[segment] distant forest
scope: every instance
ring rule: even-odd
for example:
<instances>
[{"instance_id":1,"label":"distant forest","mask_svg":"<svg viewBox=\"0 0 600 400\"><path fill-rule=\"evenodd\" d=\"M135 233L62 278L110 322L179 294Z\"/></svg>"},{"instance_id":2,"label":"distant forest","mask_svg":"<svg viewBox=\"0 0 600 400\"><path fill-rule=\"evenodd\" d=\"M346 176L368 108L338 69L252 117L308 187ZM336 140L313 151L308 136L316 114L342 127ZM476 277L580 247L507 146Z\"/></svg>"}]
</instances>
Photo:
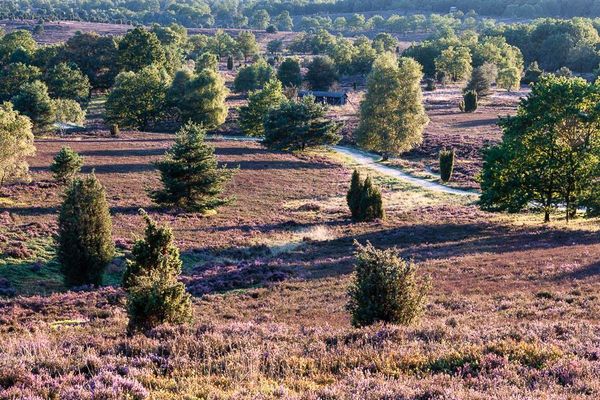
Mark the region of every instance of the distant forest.
<instances>
[{"instance_id":1,"label":"distant forest","mask_svg":"<svg viewBox=\"0 0 600 400\"><path fill-rule=\"evenodd\" d=\"M0 0L0 19L14 19L81 20L95 22L159 24L178 23L187 27L223 27L264 29L267 25L291 27L287 20L292 16L317 14L370 12L392 10L396 12L447 13L454 7L465 13L472 10L479 15L498 18L503 17L531 18L542 17L553 17L600 16L600 0L356 0L322 1L292 0L288 1L270 0L245 1L233 0L70 0Z\"/></svg>"}]
</instances>

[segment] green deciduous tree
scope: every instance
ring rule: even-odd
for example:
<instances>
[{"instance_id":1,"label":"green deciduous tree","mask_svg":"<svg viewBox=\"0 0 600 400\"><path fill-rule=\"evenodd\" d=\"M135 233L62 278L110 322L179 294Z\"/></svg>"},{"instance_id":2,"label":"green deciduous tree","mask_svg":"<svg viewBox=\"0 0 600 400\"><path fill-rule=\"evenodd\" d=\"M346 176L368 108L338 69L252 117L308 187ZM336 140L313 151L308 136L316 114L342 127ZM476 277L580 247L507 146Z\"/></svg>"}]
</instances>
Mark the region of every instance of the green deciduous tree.
<instances>
[{"instance_id":1,"label":"green deciduous tree","mask_svg":"<svg viewBox=\"0 0 600 400\"><path fill-rule=\"evenodd\" d=\"M420 86L422 75L421 69L418 63L412 59L402 58L398 62L393 54L387 53L377 59L367 80L367 93L360 106L360 121L357 133L357 140L360 146L366 149L382 153L384 157L400 154L411 149L422 141L422 134L428 121L422 102L422 92Z\"/></svg>"},{"instance_id":2,"label":"green deciduous tree","mask_svg":"<svg viewBox=\"0 0 600 400\"><path fill-rule=\"evenodd\" d=\"M60 63L48 70L45 75L44 81L48 87L50 95L54 98L61 98L74 100L82 104L86 102L89 98L91 87L88 77L83 74L79 69L70 67L67 63Z\"/></svg>"},{"instance_id":3,"label":"green deciduous tree","mask_svg":"<svg viewBox=\"0 0 600 400\"><path fill-rule=\"evenodd\" d=\"M76 175L80 170L83 165L83 158L77 152L73 151L70 147L66 146L61 149L55 156L49 170L53 173L53 178L62 184L66 184L72 182Z\"/></svg>"},{"instance_id":4,"label":"green deciduous tree","mask_svg":"<svg viewBox=\"0 0 600 400\"><path fill-rule=\"evenodd\" d=\"M46 85L40 81L35 81L21 86L17 94L12 97L11 101L17 111L24 115L28 116L31 120L35 131L40 132L49 128L55 121L55 113L54 104L49 95Z\"/></svg>"},{"instance_id":5,"label":"green deciduous tree","mask_svg":"<svg viewBox=\"0 0 600 400\"><path fill-rule=\"evenodd\" d=\"M196 123L201 124L208 129L216 128L225 122L228 110L225 104L225 100L228 93L224 80L217 71L209 69L204 69L197 74L193 74L188 71L179 71L176 75L172 85L168 93L168 103L177 110L181 122L192 121Z\"/></svg>"},{"instance_id":6,"label":"green deciduous tree","mask_svg":"<svg viewBox=\"0 0 600 400\"><path fill-rule=\"evenodd\" d=\"M35 154L34 137L32 131L32 125L28 117L24 116L13 110L11 103L3 103L0 107L0 187L7 183L29 178L27 158Z\"/></svg>"},{"instance_id":7,"label":"green deciduous tree","mask_svg":"<svg viewBox=\"0 0 600 400\"><path fill-rule=\"evenodd\" d=\"M273 22L279 31L291 31L293 27L293 21L288 11L284 10L278 15L274 17Z\"/></svg>"},{"instance_id":8,"label":"green deciduous tree","mask_svg":"<svg viewBox=\"0 0 600 400\"><path fill-rule=\"evenodd\" d=\"M262 143L271 148L291 151L296 150L304 150L309 147L333 144L337 143L342 139L338 132L342 125L326 117L326 110L325 106L315 103L314 98L307 96L299 101L283 101L280 106L269 111L264 121L265 138Z\"/></svg>"},{"instance_id":9,"label":"green deciduous tree","mask_svg":"<svg viewBox=\"0 0 600 400\"><path fill-rule=\"evenodd\" d=\"M541 76L539 83L533 85L531 94L520 103L516 116L502 119L500 125L503 129L503 141L498 145L486 150L481 180L482 194L480 202L483 208L515 212L532 205L540 205L545 212L545 221L549 221L551 210L562 203L565 207L567 219L576 212L579 207L593 208L594 198L598 197L597 175L600 163L600 112L597 105L600 101L600 87L596 84L588 84L584 79L549 76ZM589 192L596 190L594 196Z\"/></svg>"},{"instance_id":10,"label":"green deciduous tree","mask_svg":"<svg viewBox=\"0 0 600 400\"><path fill-rule=\"evenodd\" d=\"M58 227L58 257L67 286L76 286L88 284L100 285L105 268L114 256L115 249L112 237L112 224L104 188L93 174L82 179L75 179L67 190L59 215Z\"/></svg>"},{"instance_id":11,"label":"green deciduous tree","mask_svg":"<svg viewBox=\"0 0 600 400\"><path fill-rule=\"evenodd\" d=\"M469 49L465 47L449 47L442 51L440 56L435 59L436 72L443 74L454 82L467 80L471 74L472 70L472 61Z\"/></svg>"},{"instance_id":12,"label":"green deciduous tree","mask_svg":"<svg viewBox=\"0 0 600 400\"><path fill-rule=\"evenodd\" d=\"M118 48L115 38L111 36L101 36L95 33L77 33L66 41L64 48L60 51L62 58L76 64L81 71L88 77L93 88L107 89L111 87L115 78L119 71L117 59L118 59Z\"/></svg>"},{"instance_id":13,"label":"green deciduous tree","mask_svg":"<svg viewBox=\"0 0 600 400\"><path fill-rule=\"evenodd\" d=\"M58 126L59 130L63 131L67 124L84 125L86 113L81 107L79 103L74 100L68 99L56 99L52 101L55 114L54 117L55 122Z\"/></svg>"},{"instance_id":14,"label":"green deciduous tree","mask_svg":"<svg viewBox=\"0 0 600 400\"><path fill-rule=\"evenodd\" d=\"M355 254L356 258L355 273L348 292L349 300L347 307L352 317L352 324L359 327L381 322L408 325L416 321L422 314L426 300L426 295L430 286L428 280L420 280L417 275L418 267L413 263L400 258L396 249L378 250L368 242L364 246L355 241L357 249Z\"/></svg>"},{"instance_id":15,"label":"green deciduous tree","mask_svg":"<svg viewBox=\"0 0 600 400\"><path fill-rule=\"evenodd\" d=\"M0 70L0 101L8 101L19 92L19 88L26 83L31 83L41 78L41 73L40 69L34 66L21 63L11 63Z\"/></svg>"},{"instance_id":16,"label":"green deciduous tree","mask_svg":"<svg viewBox=\"0 0 600 400\"><path fill-rule=\"evenodd\" d=\"M240 127L245 134L251 136L264 136L264 128L263 121L269 111L274 108L277 108L285 99L281 82L276 79L272 79L271 81L267 82L262 90L251 92L248 99L248 104L240 108L239 115Z\"/></svg>"},{"instance_id":17,"label":"green deciduous tree","mask_svg":"<svg viewBox=\"0 0 600 400\"><path fill-rule=\"evenodd\" d=\"M155 202L162 205L180 207L186 210L202 212L213 209L230 202L232 199L222 197L224 186L232 177L233 171L219 166L214 152L214 148L205 142L205 129L198 125L191 123L187 123L178 131L175 143L167 153L164 159L155 163L160 172L163 188L152 192L151 195Z\"/></svg>"},{"instance_id":18,"label":"green deciduous tree","mask_svg":"<svg viewBox=\"0 0 600 400\"><path fill-rule=\"evenodd\" d=\"M123 286L127 293L127 308L129 319L128 332L146 331L164 323L179 324L190 322L193 315L191 296L187 293L184 284L178 281L182 268L179 250L175 245L172 230L167 226L159 226L146 213L142 212L146 225L144 239L137 240L133 247L131 257L127 261L126 270L123 277Z\"/></svg>"},{"instance_id":19,"label":"green deciduous tree","mask_svg":"<svg viewBox=\"0 0 600 400\"><path fill-rule=\"evenodd\" d=\"M108 122L122 126L136 129L140 128L145 129L155 122L161 120L164 112L167 91L170 83L170 79L165 71L154 66L149 66L137 72L128 71L120 73L116 79L114 86L107 98L105 118Z\"/></svg>"}]
</instances>

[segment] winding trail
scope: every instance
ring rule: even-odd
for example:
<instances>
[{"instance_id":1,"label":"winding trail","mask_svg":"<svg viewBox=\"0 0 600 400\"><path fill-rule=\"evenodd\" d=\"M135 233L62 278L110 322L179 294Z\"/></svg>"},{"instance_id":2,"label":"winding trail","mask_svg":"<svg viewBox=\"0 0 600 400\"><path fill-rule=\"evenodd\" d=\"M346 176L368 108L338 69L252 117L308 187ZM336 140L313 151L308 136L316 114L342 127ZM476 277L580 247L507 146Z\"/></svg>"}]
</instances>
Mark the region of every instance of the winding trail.
<instances>
[{"instance_id":1,"label":"winding trail","mask_svg":"<svg viewBox=\"0 0 600 400\"><path fill-rule=\"evenodd\" d=\"M479 193L472 191L454 188L410 175L397 168L388 166L378 163L381 157L378 155L347 146L335 145L337 146L329 146L330 149L348 157L358 164L366 167L388 176L402 180L431 191L463 196L479 197ZM242 136L231 136L215 135L209 137L218 140L244 141L253 142L260 142L259 138L246 137Z\"/></svg>"}]
</instances>

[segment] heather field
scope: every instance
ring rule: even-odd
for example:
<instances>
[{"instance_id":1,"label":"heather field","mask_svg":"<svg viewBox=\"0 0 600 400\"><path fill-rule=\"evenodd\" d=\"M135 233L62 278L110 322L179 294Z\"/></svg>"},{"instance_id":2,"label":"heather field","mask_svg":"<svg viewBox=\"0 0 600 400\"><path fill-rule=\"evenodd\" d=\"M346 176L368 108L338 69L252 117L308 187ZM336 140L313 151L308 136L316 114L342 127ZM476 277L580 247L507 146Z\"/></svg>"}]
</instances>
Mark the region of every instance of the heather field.
<instances>
[{"instance_id":1,"label":"heather field","mask_svg":"<svg viewBox=\"0 0 600 400\"><path fill-rule=\"evenodd\" d=\"M151 161L158 159L173 139L165 134L123 133L119 139L97 136L39 139L37 155L31 162L33 184L10 186L2 190L0 279L2 294L12 296L1 301L0 398L114 399L245 398L323 399L592 399L600 396L600 300L598 296L600 247L597 220L579 220L566 224L557 214L555 223L541 226L539 214L512 216L480 212L472 198L442 194L421 189L366 169L383 188L388 219L374 223L351 223L343 198L354 162L331 152L315 151L300 156L264 150L258 143L214 140L220 161L239 170L227 191L238 200L212 216L174 213L154 207L145 192L159 183ZM116 286L64 293L52 246L60 195L48 172L49 159L66 142L85 157L85 171L93 171L107 189L119 256L109 267L106 282L117 283L133 238L142 232L137 209L144 206L156 220L172 224L184 262L183 281L194 296L195 322L187 327L160 327L145 335L126 336L125 294ZM353 239L383 247L396 246L404 257L414 259L433 282L423 318L414 326L377 325L367 328L352 328L345 308L346 292L352 270Z\"/></svg>"},{"instance_id":2,"label":"heather field","mask_svg":"<svg viewBox=\"0 0 600 400\"><path fill-rule=\"evenodd\" d=\"M0 65L0 77L14 87L2 94L18 106L0 106L0 145L11 133L21 157L0 151L0 268L0 400L534 400L600 400L600 220L597 196L599 150L579 150L597 141L600 123L600 99L600 86L565 77L535 76L551 97L529 113L537 117L536 130L523 121L516 127L529 135L564 129L571 136L523 141L535 158L512 142L484 163L484 150L506 140L497 118L524 114L521 98L535 95L537 87L519 83L527 65L515 64L516 83L502 89L501 80L474 74L497 64L510 74L504 63L516 50L504 42L486 41L483 21L462 16L474 35L437 17L422 20L429 27L375 39L385 28L345 29L331 36L315 27L295 32L285 29L224 29L231 38L212 28L190 28L187 33L209 35L194 44L170 28L150 33L129 25L76 21L0 20L5 31L32 30L28 43L59 44L81 31L123 37L105 49L92 39L75 59L88 68L50 67L53 46L32 51L30 60L18 45L9 56L11 68ZM344 106L322 107L296 91L331 73L326 89L348 95ZM395 56L429 38L436 42L435 75L422 76L418 63ZM473 52L463 66L471 72L451 79L440 59L462 57L449 43L459 40ZM548 148L577 149L550 167L543 163ZM35 116L46 96L52 120L16 119L26 111ZM357 318L357 282L363 278L363 313L375 318L363 324ZM545 224L539 190L534 179L551 186ZM80 118L60 120L65 91ZM464 89L467 80L490 80L481 97ZM596 40L578 41L576 55L598 54ZM85 82L82 97L69 92L70 82L77 72ZM513 159L529 161L534 178L524 177ZM12 42L19 33L0 37L0 55ZM540 171L545 172L569 187L559 192ZM369 242L380 259L364 262ZM14 83L26 75L37 78L27 86ZM289 56L298 57L288 71L281 67ZM469 96L475 97L475 109L465 110ZM27 62L49 64L36 72ZM78 263L73 261L81 252L93 255ZM486 189L498 203L485 204ZM352 197L355 182L359 181L358 199ZM512 208L516 213L484 211ZM284 78L301 84L279 85ZM158 51L138 52L137 45ZM351 16L341 10L328 16ZM453 29L461 35L444 39ZM103 81L112 68L116 77ZM450 164L441 159L455 153ZM576 172L565 174L567 163Z\"/></svg>"}]
</instances>

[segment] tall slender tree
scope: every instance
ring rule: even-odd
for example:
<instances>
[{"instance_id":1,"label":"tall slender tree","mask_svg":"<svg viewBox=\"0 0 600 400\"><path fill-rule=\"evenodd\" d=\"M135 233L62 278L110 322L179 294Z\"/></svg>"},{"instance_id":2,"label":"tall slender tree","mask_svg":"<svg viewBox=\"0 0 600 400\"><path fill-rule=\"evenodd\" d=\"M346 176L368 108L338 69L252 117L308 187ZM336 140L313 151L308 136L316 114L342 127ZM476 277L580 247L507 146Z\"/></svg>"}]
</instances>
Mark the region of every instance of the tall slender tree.
<instances>
[{"instance_id":1,"label":"tall slender tree","mask_svg":"<svg viewBox=\"0 0 600 400\"><path fill-rule=\"evenodd\" d=\"M393 54L387 53L377 59L367 81L367 93L360 106L360 121L357 133L357 140L360 146L366 149L379 152L386 158L392 155L400 154L411 149L422 141L422 134L429 120L426 115L422 101L422 94L420 83L422 76L422 71L418 63L412 59L402 58L398 62Z\"/></svg>"}]
</instances>

